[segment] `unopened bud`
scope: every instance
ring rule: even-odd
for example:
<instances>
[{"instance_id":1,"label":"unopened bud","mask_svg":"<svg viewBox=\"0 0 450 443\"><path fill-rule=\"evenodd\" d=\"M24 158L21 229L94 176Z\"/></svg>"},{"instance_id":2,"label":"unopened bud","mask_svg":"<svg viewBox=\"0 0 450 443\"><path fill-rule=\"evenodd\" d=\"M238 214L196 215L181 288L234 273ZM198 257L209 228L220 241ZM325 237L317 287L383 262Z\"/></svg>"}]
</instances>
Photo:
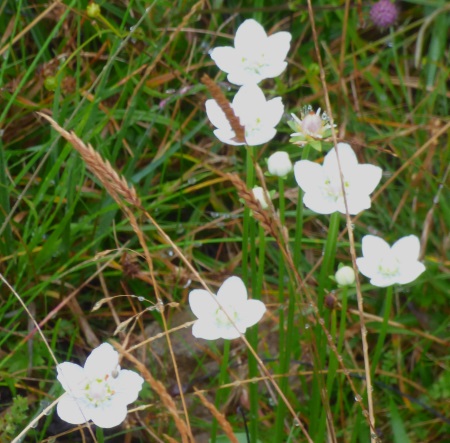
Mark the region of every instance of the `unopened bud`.
<instances>
[{"instance_id":1,"label":"unopened bud","mask_svg":"<svg viewBox=\"0 0 450 443\"><path fill-rule=\"evenodd\" d=\"M255 187L252 189L253 193L253 194L256 199L261 205L262 209L267 209L269 206L268 201L272 200L270 196L267 192L266 193L262 187Z\"/></svg>"},{"instance_id":2,"label":"unopened bud","mask_svg":"<svg viewBox=\"0 0 450 443\"><path fill-rule=\"evenodd\" d=\"M355 273L352 267L348 266L341 266L343 267L339 268L335 275L336 282L341 286L346 286L353 285L355 282Z\"/></svg>"},{"instance_id":3,"label":"unopened bud","mask_svg":"<svg viewBox=\"0 0 450 443\"><path fill-rule=\"evenodd\" d=\"M292 163L287 153L282 151L278 151L271 155L268 159L268 169L270 173L275 176L282 177L286 176L292 169Z\"/></svg>"}]
</instances>

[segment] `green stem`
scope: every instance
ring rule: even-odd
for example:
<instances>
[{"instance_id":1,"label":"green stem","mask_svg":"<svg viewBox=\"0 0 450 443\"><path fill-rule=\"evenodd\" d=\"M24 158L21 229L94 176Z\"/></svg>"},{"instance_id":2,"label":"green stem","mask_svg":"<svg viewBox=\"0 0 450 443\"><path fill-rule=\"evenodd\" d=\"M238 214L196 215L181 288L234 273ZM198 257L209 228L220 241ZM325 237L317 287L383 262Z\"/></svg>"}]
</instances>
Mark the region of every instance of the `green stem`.
<instances>
[{"instance_id":1,"label":"green stem","mask_svg":"<svg viewBox=\"0 0 450 443\"><path fill-rule=\"evenodd\" d=\"M222 386L228 382L228 373L230 350L230 340L225 340L219 376L219 388L216 395L215 404L216 408L219 409L226 395L225 389L220 389L221 385ZM218 426L218 423L216 419L213 419L211 431L211 443L216 443L216 438Z\"/></svg>"},{"instance_id":2,"label":"green stem","mask_svg":"<svg viewBox=\"0 0 450 443\"><path fill-rule=\"evenodd\" d=\"M304 213L303 200L303 196L304 194L301 188L299 188L296 215L296 225L294 245L294 264L297 270L299 268L301 255L302 244L303 222ZM305 160L309 157L310 146L306 145L303 149L302 156L301 160Z\"/></svg>"},{"instance_id":3,"label":"green stem","mask_svg":"<svg viewBox=\"0 0 450 443\"><path fill-rule=\"evenodd\" d=\"M321 267L319 277L318 300L318 307L322 314L323 311L323 304L325 292L330 286L331 282L329 277L333 272L335 258L337 246L337 241L339 229L340 213L336 212L330 215L330 219L327 239L325 245L324 256Z\"/></svg>"},{"instance_id":4,"label":"green stem","mask_svg":"<svg viewBox=\"0 0 450 443\"><path fill-rule=\"evenodd\" d=\"M285 329L285 317L284 313L285 293L284 294L285 288L284 280L285 272L285 264L280 256L278 270L279 276L278 283L279 319L279 366L278 373L282 374L286 373L289 366L290 347L287 346L286 337L289 337L289 330L286 336ZM278 396L278 401L276 414L275 433L274 441L283 441L284 423L286 412L286 407L283 401ZM278 181L279 187L279 206L280 222L283 227L285 224L285 207L284 184L284 179L280 177ZM284 395L286 395L288 384L288 379L285 377L280 380L279 386Z\"/></svg>"},{"instance_id":5,"label":"green stem","mask_svg":"<svg viewBox=\"0 0 450 443\"><path fill-rule=\"evenodd\" d=\"M247 288L252 287L252 291L254 298L259 296L258 288L262 283L262 275L257 275L255 240L256 232L255 234L256 223L247 206L244 210L242 253L242 274L243 280ZM250 420L249 425L251 440L257 442L258 417L258 394L257 385L250 384L249 390L250 408ZM249 190L253 188L255 180L255 175L253 161L254 147L246 146L246 184ZM248 355L249 377L256 376L258 372L257 363L251 352L249 350ZM258 339L257 334L258 329L254 325L247 333L247 338L253 349L256 349ZM263 266L260 266L260 273L264 271ZM259 243L262 248L264 243Z\"/></svg>"},{"instance_id":6,"label":"green stem","mask_svg":"<svg viewBox=\"0 0 450 443\"><path fill-rule=\"evenodd\" d=\"M386 296L384 306L384 311L383 320L378 338L375 349L374 353L374 357L372 360L372 378L374 374L379 360L382 352L384 343L387 333L387 328L391 310L393 295L393 286L389 286L386 292Z\"/></svg>"}]
</instances>

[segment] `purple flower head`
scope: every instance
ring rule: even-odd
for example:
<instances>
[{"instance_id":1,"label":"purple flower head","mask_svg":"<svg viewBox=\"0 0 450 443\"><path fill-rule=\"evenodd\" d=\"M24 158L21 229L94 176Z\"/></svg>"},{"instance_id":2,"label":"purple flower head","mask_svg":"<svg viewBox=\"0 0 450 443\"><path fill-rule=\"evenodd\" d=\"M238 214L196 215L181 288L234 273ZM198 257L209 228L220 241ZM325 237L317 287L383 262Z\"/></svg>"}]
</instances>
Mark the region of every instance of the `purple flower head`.
<instances>
[{"instance_id":1,"label":"purple flower head","mask_svg":"<svg viewBox=\"0 0 450 443\"><path fill-rule=\"evenodd\" d=\"M394 24L398 17L399 12L397 6L389 0L380 0L371 7L370 14L371 19L376 26L380 28L386 28Z\"/></svg>"}]
</instances>

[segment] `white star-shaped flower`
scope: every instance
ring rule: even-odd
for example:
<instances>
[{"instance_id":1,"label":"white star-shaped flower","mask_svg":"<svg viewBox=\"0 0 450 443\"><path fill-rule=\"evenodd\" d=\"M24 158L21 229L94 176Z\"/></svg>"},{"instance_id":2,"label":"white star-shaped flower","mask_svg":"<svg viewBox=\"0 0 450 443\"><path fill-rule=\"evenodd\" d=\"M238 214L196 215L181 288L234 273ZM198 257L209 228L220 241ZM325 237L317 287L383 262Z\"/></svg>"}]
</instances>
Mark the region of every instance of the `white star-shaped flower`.
<instances>
[{"instance_id":1,"label":"white star-shaped flower","mask_svg":"<svg viewBox=\"0 0 450 443\"><path fill-rule=\"evenodd\" d=\"M98 426L102 428L110 428L118 425L123 422L127 414L127 405L135 401L144 381L142 377L133 371L120 369L118 354L111 345L104 343L92 351L86 360L84 368L68 361L57 365L57 378L66 392L57 404L57 413L62 420L72 424L81 424L91 420Z\"/></svg>"},{"instance_id":2,"label":"white star-shaped flower","mask_svg":"<svg viewBox=\"0 0 450 443\"><path fill-rule=\"evenodd\" d=\"M243 22L236 31L234 42L234 47L218 47L213 49L210 53L210 55L220 69L228 74L228 82L238 85L251 84L256 84L264 79L277 77L284 71L287 65L285 59L290 47L291 35L289 32L278 32L270 36L267 35L263 27L256 21L252 19L248 19Z\"/></svg>"},{"instance_id":3,"label":"white star-shaped flower","mask_svg":"<svg viewBox=\"0 0 450 443\"><path fill-rule=\"evenodd\" d=\"M234 97L231 107L245 130L245 141L235 141L236 134L233 130L225 114L214 99L210 99L205 102L206 110L208 117L213 125L217 128L214 133L219 140L230 145L241 145L246 144L250 146L254 146L263 144L271 140L276 134L275 126L280 122L284 109L281 98L277 97L267 101L261 89L256 85L246 85L241 87Z\"/></svg>"},{"instance_id":4,"label":"white star-shaped flower","mask_svg":"<svg viewBox=\"0 0 450 443\"><path fill-rule=\"evenodd\" d=\"M418 261L420 250L420 244L419 240L416 236L412 235L404 237L395 242L391 248L386 241L379 237L371 235L365 235L362 240L362 247L363 257L357 258L356 262L359 270L362 274L369 278L372 285L380 287L386 287L395 284L403 284L410 283L425 271L425 267L422 263Z\"/></svg>"},{"instance_id":5,"label":"white star-shaped flower","mask_svg":"<svg viewBox=\"0 0 450 443\"><path fill-rule=\"evenodd\" d=\"M219 338L230 339L234 339L239 337L239 332L243 334L247 328L257 323L262 317L266 310L264 303L258 300L248 300L246 287L240 278L234 276L227 279L218 290L217 296L210 294L208 291L199 289L191 291L189 295L189 303L193 313L198 319L193 326L192 332L195 337L210 340L214 340ZM230 322L225 313L219 306L219 303L233 321L235 326ZM213 300L216 296L218 300Z\"/></svg>"},{"instance_id":6,"label":"white star-shaped flower","mask_svg":"<svg viewBox=\"0 0 450 443\"><path fill-rule=\"evenodd\" d=\"M345 214L345 208L340 176L335 147L326 155L322 166L307 160L302 160L295 163L294 170L296 181L305 193L303 199L305 206L318 214L330 214L337 211ZM350 145L343 143L337 143L349 213L356 214L371 207L370 195L381 180L382 172L381 168L368 164L359 164L356 156Z\"/></svg>"}]
</instances>

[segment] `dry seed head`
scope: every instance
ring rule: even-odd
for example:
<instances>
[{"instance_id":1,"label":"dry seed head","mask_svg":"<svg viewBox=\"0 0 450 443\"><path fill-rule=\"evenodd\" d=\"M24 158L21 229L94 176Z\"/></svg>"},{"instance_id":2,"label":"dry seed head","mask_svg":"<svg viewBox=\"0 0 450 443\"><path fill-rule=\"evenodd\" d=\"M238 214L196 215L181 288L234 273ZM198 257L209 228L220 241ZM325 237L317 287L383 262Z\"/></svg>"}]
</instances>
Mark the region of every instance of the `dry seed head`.
<instances>
[{"instance_id":1,"label":"dry seed head","mask_svg":"<svg viewBox=\"0 0 450 443\"><path fill-rule=\"evenodd\" d=\"M235 114L229 102L221 90L215 82L206 74L204 74L201 79L202 83L206 86L217 103L224 113L232 128L236 135L234 140L239 143L245 142L245 128L241 124L239 118Z\"/></svg>"},{"instance_id":2,"label":"dry seed head","mask_svg":"<svg viewBox=\"0 0 450 443\"><path fill-rule=\"evenodd\" d=\"M42 113L37 114L47 120L57 132L71 144L75 150L77 150L83 159L87 166L103 185L107 191L119 204L121 203L120 196L133 206L141 207L141 202L137 195L136 191L133 187L129 187L124 177L119 175L113 168L110 163L101 156L90 144L86 145L73 131L69 132L64 129L60 126L50 117Z\"/></svg>"}]
</instances>

